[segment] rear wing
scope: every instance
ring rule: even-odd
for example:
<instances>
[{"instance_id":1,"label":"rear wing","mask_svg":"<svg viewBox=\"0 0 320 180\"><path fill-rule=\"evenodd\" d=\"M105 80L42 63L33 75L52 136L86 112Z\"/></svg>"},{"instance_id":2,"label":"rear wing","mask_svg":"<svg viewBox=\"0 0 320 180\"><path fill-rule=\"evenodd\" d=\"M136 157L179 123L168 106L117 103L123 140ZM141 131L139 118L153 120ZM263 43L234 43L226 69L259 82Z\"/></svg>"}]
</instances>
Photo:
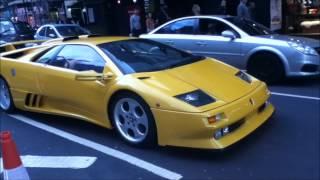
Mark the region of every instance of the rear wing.
<instances>
[{"instance_id":1,"label":"rear wing","mask_svg":"<svg viewBox=\"0 0 320 180\"><path fill-rule=\"evenodd\" d=\"M41 44L45 41L41 40L27 40L29 41L25 41L13 42L7 43L0 45L0 51L1 55L2 53L12 51L17 49L21 49L23 48L36 46Z\"/></svg>"},{"instance_id":2,"label":"rear wing","mask_svg":"<svg viewBox=\"0 0 320 180\"><path fill-rule=\"evenodd\" d=\"M12 50L7 52L0 53L0 60L3 59L7 58L12 59L17 59L22 57L26 55L37 51L38 50L50 47L50 45L38 45L40 46L35 46L19 49Z\"/></svg>"}]
</instances>

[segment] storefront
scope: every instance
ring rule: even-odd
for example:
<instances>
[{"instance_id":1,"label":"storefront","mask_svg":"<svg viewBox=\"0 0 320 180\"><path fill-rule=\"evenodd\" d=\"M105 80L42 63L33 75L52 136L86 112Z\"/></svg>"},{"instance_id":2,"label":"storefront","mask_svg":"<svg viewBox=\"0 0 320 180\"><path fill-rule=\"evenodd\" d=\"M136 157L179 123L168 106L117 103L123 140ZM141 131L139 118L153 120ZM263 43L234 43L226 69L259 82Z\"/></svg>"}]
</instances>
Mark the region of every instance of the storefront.
<instances>
[{"instance_id":1,"label":"storefront","mask_svg":"<svg viewBox=\"0 0 320 180\"><path fill-rule=\"evenodd\" d=\"M290 33L309 34L320 34L320 0L286 0L284 10L287 10L284 12L285 16L285 28L286 32Z\"/></svg>"}]
</instances>

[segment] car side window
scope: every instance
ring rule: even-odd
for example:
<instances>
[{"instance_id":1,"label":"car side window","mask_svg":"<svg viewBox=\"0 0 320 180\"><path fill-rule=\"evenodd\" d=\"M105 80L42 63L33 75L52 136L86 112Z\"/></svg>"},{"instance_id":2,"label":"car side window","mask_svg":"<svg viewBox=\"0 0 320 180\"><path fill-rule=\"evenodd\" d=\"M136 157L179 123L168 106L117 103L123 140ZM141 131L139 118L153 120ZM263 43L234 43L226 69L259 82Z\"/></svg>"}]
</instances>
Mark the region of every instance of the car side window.
<instances>
[{"instance_id":1,"label":"car side window","mask_svg":"<svg viewBox=\"0 0 320 180\"><path fill-rule=\"evenodd\" d=\"M45 32L47 28L48 27L46 27L42 28L39 32L39 36L45 36Z\"/></svg>"},{"instance_id":2,"label":"car side window","mask_svg":"<svg viewBox=\"0 0 320 180\"><path fill-rule=\"evenodd\" d=\"M156 32L154 33L159 34L193 34L195 33L195 29L196 21L195 19L184 19L186 20L182 20L174 22L160 29Z\"/></svg>"},{"instance_id":3,"label":"car side window","mask_svg":"<svg viewBox=\"0 0 320 180\"><path fill-rule=\"evenodd\" d=\"M61 50L63 46L56 46L52 48L47 51L41 56L39 57L41 58L36 59L35 62L40 63L47 64L54 59L57 53Z\"/></svg>"},{"instance_id":4,"label":"car side window","mask_svg":"<svg viewBox=\"0 0 320 180\"><path fill-rule=\"evenodd\" d=\"M198 33L196 34L203 35L208 35L217 36L221 36L223 31L228 30L235 32L232 27L231 27L223 22L219 21L220 20L208 19L200 19L199 22L198 29Z\"/></svg>"},{"instance_id":5,"label":"car side window","mask_svg":"<svg viewBox=\"0 0 320 180\"><path fill-rule=\"evenodd\" d=\"M54 60L49 63L50 65L55 66L61 67L78 71L87 71L92 70L97 72L98 73L102 73L106 62L105 61L100 55L97 51L90 47L85 45L65 45L62 50L58 53Z\"/></svg>"},{"instance_id":6,"label":"car side window","mask_svg":"<svg viewBox=\"0 0 320 180\"><path fill-rule=\"evenodd\" d=\"M57 34L56 33L52 27L47 27L46 36L47 37L53 38L57 38Z\"/></svg>"}]
</instances>

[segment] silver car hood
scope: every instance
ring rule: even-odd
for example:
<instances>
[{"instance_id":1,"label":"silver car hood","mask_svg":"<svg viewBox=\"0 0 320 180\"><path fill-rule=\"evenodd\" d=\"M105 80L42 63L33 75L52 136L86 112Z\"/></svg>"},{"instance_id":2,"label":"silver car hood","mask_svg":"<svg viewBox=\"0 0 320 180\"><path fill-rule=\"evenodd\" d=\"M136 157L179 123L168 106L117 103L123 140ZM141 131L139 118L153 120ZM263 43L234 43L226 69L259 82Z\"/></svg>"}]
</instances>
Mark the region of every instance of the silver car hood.
<instances>
[{"instance_id":1,"label":"silver car hood","mask_svg":"<svg viewBox=\"0 0 320 180\"><path fill-rule=\"evenodd\" d=\"M303 37L291 36L275 34L271 35L263 35L258 37L273 39L279 40L283 40L288 42L292 42L301 43L305 45L307 45L311 47L320 47L320 41L315 39L307 38Z\"/></svg>"}]
</instances>

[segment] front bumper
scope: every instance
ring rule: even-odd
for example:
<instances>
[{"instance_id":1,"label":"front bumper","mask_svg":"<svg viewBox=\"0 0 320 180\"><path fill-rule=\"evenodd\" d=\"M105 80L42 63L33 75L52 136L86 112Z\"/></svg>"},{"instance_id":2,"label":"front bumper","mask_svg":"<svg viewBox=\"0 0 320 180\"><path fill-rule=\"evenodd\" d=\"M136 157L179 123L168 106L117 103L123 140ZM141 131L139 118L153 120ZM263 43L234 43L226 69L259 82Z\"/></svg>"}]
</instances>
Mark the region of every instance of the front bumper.
<instances>
[{"instance_id":1,"label":"front bumper","mask_svg":"<svg viewBox=\"0 0 320 180\"><path fill-rule=\"evenodd\" d=\"M264 83L251 93L235 101L218 108L206 112L198 113L178 112L156 109L152 109L152 111L156 121L158 136L158 143L163 146L167 145L209 149L223 149L235 143L249 134L270 118L274 111L274 106L266 102L270 95ZM238 126L231 132L219 139L215 139L213 136L215 131L228 126L234 128L236 124ZM221 113L225 113L225 118L220 121L213 124L208 124L208 118Z\"/></svg>"},{"instance_id":2,"label":"front bumper","mask_svg":"<svg viewBox=\"0 0 320 180\"><path fill-rule=\"evenodd\" d=\"M320 56L305 55L301 53L294 55L289 58L288 59L289 65L287 73L288 78L289 77L296 77L315 76L320 75Z\"/></svg>"}]
</instances>

